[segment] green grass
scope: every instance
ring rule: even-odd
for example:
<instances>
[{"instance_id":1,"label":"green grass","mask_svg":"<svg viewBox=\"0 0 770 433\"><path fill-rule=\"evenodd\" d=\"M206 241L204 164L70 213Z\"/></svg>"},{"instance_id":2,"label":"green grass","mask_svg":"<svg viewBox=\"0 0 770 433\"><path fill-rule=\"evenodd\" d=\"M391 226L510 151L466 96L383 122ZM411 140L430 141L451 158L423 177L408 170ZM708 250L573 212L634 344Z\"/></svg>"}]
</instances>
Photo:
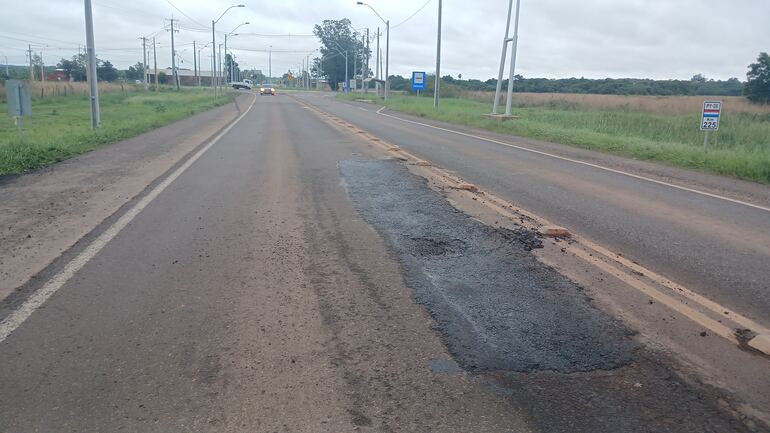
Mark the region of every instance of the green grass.
<instances>
[{"instance_id":1,"label":"green grass","mask_svg":"<svg viewBox=\"0 0 770 433\"><path fill-rule=\"evenodd\" d=\"M232 101L231 93L214 101L211 92L196 89L177 92L166 90L160 92L108 93L100 95L101 127L95 131L90 128L90 109L89 98L82 96L56 97L33 101L33 115L24 119L25 142L20 144L16 126L9 116L0 117L0 175L19 173L51 164L94 149L102 145L128 138L194 114ZM7 113L7 105L1 104L0 111Z\"/></svg>"},{"instance_id":2,"label":"green grass","mask_svg":"<svg viewBox=\"0 0 770 433\"><path fill-rule=\"evenodd\" d=\"M574 104L550 104L546 106L514 108L511 113L522 118L503 122L482 117L491 111L491 104L479 101L453 98L442 99L440 110L434 111L432 98L408 96L395 96L386 101L378 101L391 109L423 117L520 136L533 138L650 161L770 184L770 115L724 112L719 131L711 134L709 152L703 150L703 134L698 128L701 113L661 114L632 109L614 110L583 107ZM360 99L365 95L349 95L340 97L350 99Z\"/></svg>"}]
</instances>

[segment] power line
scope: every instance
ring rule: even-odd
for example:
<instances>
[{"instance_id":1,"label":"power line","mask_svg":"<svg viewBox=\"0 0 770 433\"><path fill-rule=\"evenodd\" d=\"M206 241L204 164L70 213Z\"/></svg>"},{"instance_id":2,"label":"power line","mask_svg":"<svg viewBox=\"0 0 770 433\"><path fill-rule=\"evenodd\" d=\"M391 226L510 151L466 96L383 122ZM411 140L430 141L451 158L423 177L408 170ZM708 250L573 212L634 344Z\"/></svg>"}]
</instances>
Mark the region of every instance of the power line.
<instances>
[{"instance_id":1,"label":"power line","mask_svg":"<svg viewBox=\"0 0 770 433\"><path fill-rule=\"evenodd\" d=\"M186 14L169 0L165 1L180 13L194 23L202 27L202 28L206 28L206 25L200 23L195 20L188 15Z\"/></svg>"},{"instance_id":2,"label":"power line","mask_svg":"<svg viewBox=\"0 0 770 433\"><path fill-rule=\"evenodd\" d=\"M401 22L393 26L391 26L391 29L394 29L404 24L410 20L425 8L432 0L427 0L424 4L411 15L407 18Z\"/></svg>"}]
</instances>

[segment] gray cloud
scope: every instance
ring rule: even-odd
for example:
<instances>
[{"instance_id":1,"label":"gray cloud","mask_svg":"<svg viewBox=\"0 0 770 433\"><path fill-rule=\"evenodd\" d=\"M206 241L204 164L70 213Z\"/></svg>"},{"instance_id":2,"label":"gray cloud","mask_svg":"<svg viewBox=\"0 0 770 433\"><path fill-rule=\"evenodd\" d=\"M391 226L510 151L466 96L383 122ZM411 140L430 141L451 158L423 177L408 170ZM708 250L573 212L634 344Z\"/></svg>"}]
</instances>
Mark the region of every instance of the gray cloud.
<instances>
[{"instance_id":1,"label":"gray cloud","mask_svg":"<svg viewBox=\"0 0 770 433\"><path fill-rule=\"evenodd\" d=\"M746 66L762 51L770 51L770 34L765 27L770 5L766 0L735 0L728 2L707 2L692 0L584 0L580 2L561 0L522 0L517 72L529 77L621 77L688 78L698 72L714 78L745 77ZM217 30L229 31L243 21L250 21L229 44L242 66L267 70L267 49L272 45L274 74L297 68L303 56L318 47L317 40L306 37L267 37L259 35L308 35L314 25L324 19L350 18L355 28L370 27L372 34L377 26L385 27L369 9L355 4L355 0L259 2L246 0L247 8L231 10L218 24ZM185 67L193 67L192 41L205 45L211 39L210 24L230 3L222 1L170 0L189 17L184 16L164 0L93 0L98 55L123 68L142 60L140 35L157 35L159 68L170 65L170 41L164 18L179 18L180 30L176 37ZM28 42L49 64L75 53L84 40L83 3L77 0L6 2L5 11L0 18L0 51L13 64L23 64ZM444 1L442 73L484 79L496 76L507 7L506 0L486 0L474 2ZM435 62L436 0L402 26L397 25L423 4L424 0L369 0L382 16L391 19L391 73L407 75L413 70L433 71ZM210 50L203 50L203 64L210 62ZM386 38L381 39L383 52Z\"/></svg>"}]
</instances>

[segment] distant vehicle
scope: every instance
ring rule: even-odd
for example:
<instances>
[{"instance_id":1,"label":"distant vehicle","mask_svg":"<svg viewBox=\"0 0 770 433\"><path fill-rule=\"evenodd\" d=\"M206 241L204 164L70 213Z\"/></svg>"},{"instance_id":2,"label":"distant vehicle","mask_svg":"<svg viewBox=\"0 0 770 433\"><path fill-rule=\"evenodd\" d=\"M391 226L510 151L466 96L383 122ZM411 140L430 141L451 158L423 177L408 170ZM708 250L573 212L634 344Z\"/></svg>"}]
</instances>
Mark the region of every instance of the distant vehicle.
<instances>
[{"instance_id":1,"label":"distant vehicle","mask_svg":"<svg viewBox=\"0 0 770 433\"><path fill-rule=\"evenodd\" d=\"M260 87L260 95L267 95L265 94L271 95L275 95L275 89L271 84L267 83L263 83Z\"/></svg>"},{"instance_id":2,"label":"distant vehicle","mask_svg":"<svg viewBox=\"0 0 770 433\"><path fill-rule=\"evenodd\" d=\"M234 89L245 89L250 90L252 89L254 85L252 81L248 79L244 79L243 81L236 82L232 82L231 85Z\"/></svg>"}]
</instances>

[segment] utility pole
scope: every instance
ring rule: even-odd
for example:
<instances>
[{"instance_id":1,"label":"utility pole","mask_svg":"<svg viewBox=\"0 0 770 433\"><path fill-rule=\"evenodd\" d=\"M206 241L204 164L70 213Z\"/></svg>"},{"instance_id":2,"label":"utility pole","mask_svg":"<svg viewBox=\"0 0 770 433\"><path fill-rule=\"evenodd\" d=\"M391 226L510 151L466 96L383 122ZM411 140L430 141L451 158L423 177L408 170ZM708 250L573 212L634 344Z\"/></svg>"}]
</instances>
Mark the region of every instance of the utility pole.
<instances>
[{"instance_id":1,"label":"utility pole","mask_svg":"<svg viewBox=\"0 0 770 433\"><path fill-rule=\"evenodd\" d=\"M502 82L507 51L507 44L512 41L512 53L506 105L506 115L510 115L512 92L515 69L516 52L517 48L518 31L520 0L516 0L516 9L514 35L512 38L508 38L510 27L511 15L513 7L513 0L509 0L508 14L507 18L506 27L502 50L495 96L493 107L492 114L498 114L499 101L502 88Z\"/></svg>"},{"instance_id":2,"label":"utility pole","mask_svg":"<svg viewBox=\"0 0 770 433\"><path fill-rule=\"evenodd\" d=\"M268 82L272 84L272 80L271 63L272 51L272 47L270 44L269 51L269 63L268 78Z\"/></svg>"},{"instance_id":3,"label":"utility pole","mask_svg":"<svg viewBox=\"0 0 770 433\"><path fill-rule=\"evenodd\" d=\"M176 58L174 33L175 33L174 27L174 23L175 19L171 18L170 21L171 45L172 63L172 78L174 81L176 90L179 90L179 81L176 66Z\"/></svg>"},{"instance_id":4,"label":"utility pole","mask_svg":"<svg viewBox=\"0 0 770 433\"><path fill-rule=\"evenodd\" d=\"M510 116L511 114L512 97L513 89L513 84L515 76L515 67L516 63L517 47L519 23L520 4L521 0L516 0L516 7L514 31L512 42L512 52L510 64L510 75L508 84L505 116Z\"/></svg>"},{"instance_id":5,"label":"utility pole","mask_svg":"<svg viewBox=\"0 0 770 433\"><path fill-rule=\"evenodd\" d=\"M215 66L216 52L215 31L215 27L216 21L212 19L212 60L211 81L211 85L214 90L214 95L216 99L217 95L217 88L215 84L215 71L216 67Z\"/></svg>"},{"instance_id":6,"label":"utility pole","mask_svg":"<svg viewBox=\"0 0 770 433\"><path fill-rule=\"evenodd\" d=\"M357 77L356 79L357 71L357 65L358 51L356 48L353 54L353 78L354 84L353 91L357 90L358 86Z\"/></svg>"},{"instance_id":7,"label":"utility pole","mask_svg":"<svg viewBox=\"0 0 770 433\"><path fill-rule=\"evenodd\" d=\"M157 64L156 45L155 37L153 37L153 53L154 65L155 91L158 92L159 90L159 85L158 87L159 81Z\"/></svg>"},{"instance_id":8,"label":"utility pole","mask_svg":"<svg viewBox=\"0 0 770 433\"><path fill-rule=\"evenodd\" d=\"M389 94L389 19L386 23L386 42L385 65L385 90L384 97L387 101Z\"/></svg>"},{"instance_id":9,"label":"utility pole","mask_svg":"<svg viewBox=\"0 0 770 433\"><path fill-rule=\"evenodd\" d=\"M441 40L442 14L442 0L439 0L438 5L438 17L437 44L436 67L435 87L434 92L434 108L437 109L439 108L439 97L441 76L440 73Z\"/></svg>"},{"instance_id":10,"label":"utility pole","mask_svg":"<svg viewBox=\"0 0 770 433\"><path fill-rule=\"evenodd\" d=\"M40 57L41 76L41 81L44 82L45 82L45 68L42 56L42 52L41 50Z\"/></svg>"},{"instance_id":11,"label":"utility pole","mask_svg":"<svg viewBox=\"0 0 770 433\"><path fill-rule=\"evenodd\" d=\"M368 77L369 65L370 54L369 49L369 30L367 27L366 32L366 44L365 49L366 63L364 68L365 78L370 78ZM364 92L368 94L368 85L367 85L365 86L364 87Z\"/></svg>"},{"instance_id":12,"label":"utility pole","mask_svg":"<svg viewBox=\"0 0 770 433\"><path fill-rule=\"evenodd\" d=\"M100 126L100 115L98 89L97 80L97 72L94 39L92 9L91 0L84 0L86 32L86 50L88 59L87 78L89 84L92 128L95 129Z\"/></svg>"},{"instance_id":13,"label":"utility pole","mask_svg":"<svg viewBox=\"0 0 770 433\"><path fill-rule=\"evenodd\" d=\"M193 46L194 66L194 74L195 80L198 80L198 63L196 47L196 43L197 42L193 41Z\"/></svg>"},{"instance_id":14,"label":"utility pole","mask_svg":"<svg viewBox=\"0 0 770 433\"><path fill-rule=\"evenodd\" d=\"M226 60L227 56L227 42L228 34L225 34L224 39L224 50L225 54L224 67L228 68L228 74L226 75L225 82L226 84L229 80L230 71L232 68L232 56L230 63L229 68ZM220 52L220 58L221 56L221 50Z\"/></svg>"},{"instance_id":15,"label":"utility pole","mask_svg":"<svg viewBox=\"0 0 770 433\"><path fill-rule=\"evenodd\" d=\"M310 72L309 59L309 55L307 55L306 58L306 67L308 71L308 79L307 77L308 83L308 87L309 89L312 88L312 84Z\"/></svg>"},{"instance_id":16,"label":"utility pole","mask_svg":"<svg viewBox=\"0 0 770 433\"><path fill-rule=\"evenodd\" d=\"M379 26L377 28L377 42L376 47L377 51L376 54L375 77L379 81L381 77L380 72L380 35L381 35ZM377 80L376 85L377 96L379 97L379 92L380 84Z\"/></svg>"},{"instance_id":17,"label":"utility pole","mask_svg":"<svg viewBox=\"0 0 770 433\"><path fill-rule=\"evenodd\" d=\"M148 38L144 37L141 37L143 49L143 65L142 63L143 71L143 82L146 90L148 87L147 60L146 39Z\"/></svg>"},{"instance_id":18,"label":"utility pole","mask_svg":"<svg viewBox=\"0 0 770 433\"><path fill-rule=\"evenodd\" d=\"M30 72L30 81L34 81L36 79L35 78L32 53L31 44L28 47L29 64Z\"/></svg>"}]
</instances>

